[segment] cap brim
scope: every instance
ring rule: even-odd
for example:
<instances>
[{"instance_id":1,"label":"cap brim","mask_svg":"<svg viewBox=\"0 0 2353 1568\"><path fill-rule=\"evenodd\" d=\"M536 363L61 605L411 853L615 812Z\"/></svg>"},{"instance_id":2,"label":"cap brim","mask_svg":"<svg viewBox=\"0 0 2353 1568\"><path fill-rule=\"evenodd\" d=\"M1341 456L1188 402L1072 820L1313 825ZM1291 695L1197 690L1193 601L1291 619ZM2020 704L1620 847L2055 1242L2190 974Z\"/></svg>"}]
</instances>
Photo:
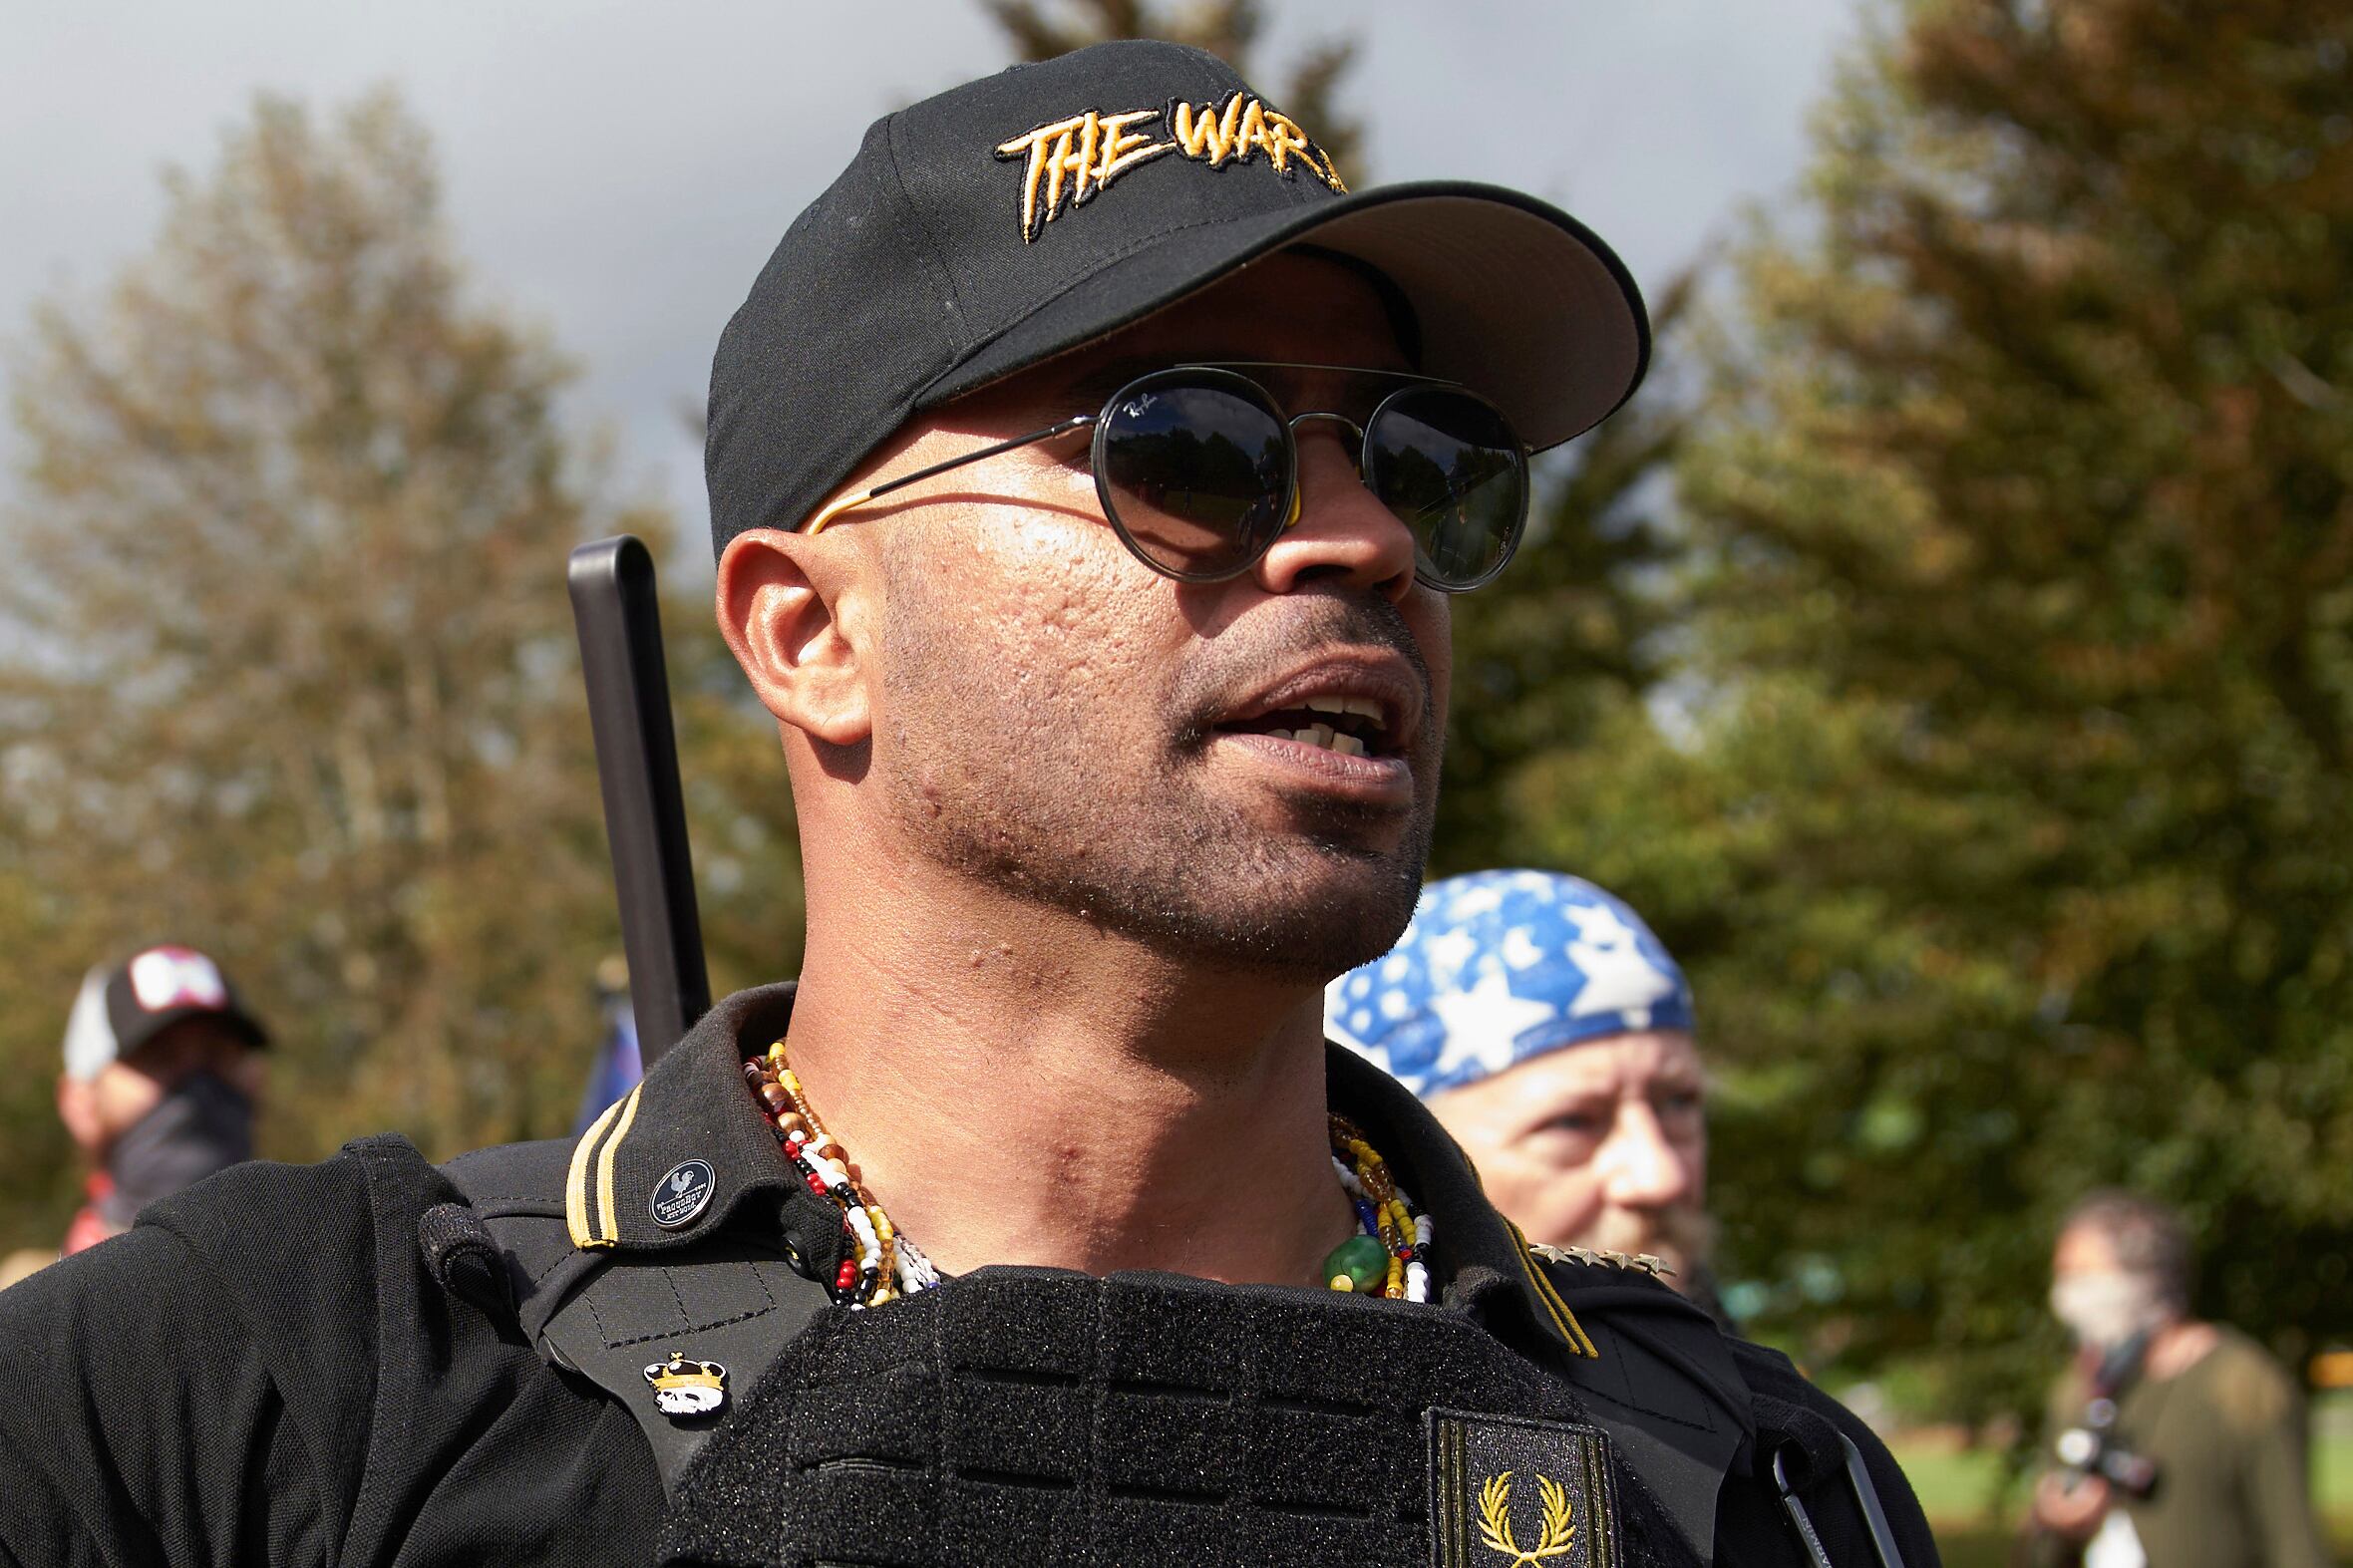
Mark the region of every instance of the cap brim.
<instances>
[{"instance_id":1,"label":"cap brim","mask_svg":"<svg viewBox=\"0 0 2353 1568\"><path fill-rule=\"evenodd\" d=\"M155 1013L144 1013L138 1019L117 1026L117 1047L120 1058L128 1058L170 1028L192 1019L209 1020L236 1035L251 1049L265 1049L269 1043L267 1033L257 1021L236 1006L222 1007L192 1004L167 1008Z\"/></svg>"},{"instance_id":2,"label":"cap brim","mask_svg":"<svg viewBox=\"0 0 2353 1568\"><path fill-rule=\"evenodd\" d=\"M1106 265L1007 328L926 388L914 406L926 410L1106 336L1184 298L1264 255L1304 241L1359 258L1389 276L1413 307L1421 329L1423 371L1470 386L1504 409L1531 450L1559 445L1598 423L1631 396L1648 366L1651 332L1639 292L1627 269L1606 244L1565 212L1515 191L1477 183L1427 182L1384 187L1286 210L1183 230Z\"/></svg>"}]
</instances>

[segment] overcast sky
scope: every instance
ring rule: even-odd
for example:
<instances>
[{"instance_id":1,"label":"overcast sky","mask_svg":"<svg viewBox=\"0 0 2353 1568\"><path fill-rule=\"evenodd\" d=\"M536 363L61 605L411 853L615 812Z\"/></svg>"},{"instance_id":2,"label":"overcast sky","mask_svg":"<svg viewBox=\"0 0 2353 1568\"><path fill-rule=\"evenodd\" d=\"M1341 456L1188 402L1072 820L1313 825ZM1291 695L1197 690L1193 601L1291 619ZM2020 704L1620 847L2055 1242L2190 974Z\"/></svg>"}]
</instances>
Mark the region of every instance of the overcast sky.
<instances>
[{"instance_id":1,"label":"overcast sky","mask_svg":"<svg viewBox=\"0 0 2353 1568\"><path fill-rule=\"evenodd\" d=\"M676 409L703 390L716 336L789 221L848 160L867 122L902 103L1006 63L1008 50L976 5L947 0L878 5L411 0L375 5L99 3L16 4L0 18L0 335L18 335L34 298L63 289L86 296L153 236L162 211L158 171L170 162L203 169L257 88L331 105L389 81L436 136L453 234L481 289L546 325L584 372L572 412L612 429L629 479L672 500L690 532L705 526L699 460ZM1803 163L1807 113L1854 26L1855 0L1449 0L1444 4L1271 2L1273 80L1297 43L1351 24L1363 46L1347 99L1369 126L1370 182L1455 175L1513 184L1559 202L1606 236L1650 287L1728 225L1740 202L1785 194Z\"/></svg>"}]
</instances>

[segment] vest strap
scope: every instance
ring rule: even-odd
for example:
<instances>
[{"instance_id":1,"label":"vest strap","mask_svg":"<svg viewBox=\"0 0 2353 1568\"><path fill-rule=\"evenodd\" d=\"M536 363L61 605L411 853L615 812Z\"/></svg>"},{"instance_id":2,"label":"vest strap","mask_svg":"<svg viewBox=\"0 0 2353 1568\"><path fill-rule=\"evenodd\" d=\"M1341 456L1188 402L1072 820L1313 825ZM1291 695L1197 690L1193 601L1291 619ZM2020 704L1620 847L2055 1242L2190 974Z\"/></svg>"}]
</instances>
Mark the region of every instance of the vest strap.
<instances>
[{"instance_id":1,"label":"vest strap","mask_svg":"<svg viewBox=\"0 0 2353 1568\"><path fill-rule=\"evenodd\" d=\"M443 1166L507 1265L507 1291L517 1324L548 1364L594 1385L628 1411L647 1439L667 1494L674 1493L678 1475L734 1411L735 1397L751 1387L830 1300L822 1285L801 1273L782 1245L724 1231L687 1250L650 1257L574 1248L561 1199L569 1143L551 1141L481 1149ZM666 1398L649 1379L649 1369L665 1369L674 1355L683 1364L710 1364L720 1369L720 1400Z\"/></svg>"}]
</instances>

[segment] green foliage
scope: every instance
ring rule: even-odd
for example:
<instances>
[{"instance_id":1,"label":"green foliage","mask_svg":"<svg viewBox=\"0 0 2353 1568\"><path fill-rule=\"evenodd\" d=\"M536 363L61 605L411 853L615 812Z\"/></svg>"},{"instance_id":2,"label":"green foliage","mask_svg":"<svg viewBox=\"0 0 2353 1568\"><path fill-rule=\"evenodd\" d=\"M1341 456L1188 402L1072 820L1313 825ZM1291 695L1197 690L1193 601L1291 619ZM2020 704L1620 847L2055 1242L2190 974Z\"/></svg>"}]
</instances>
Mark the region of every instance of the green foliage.
<instances>
[{"instance_id":1,"label":"green foliage","mask_svg":"<svg viewBox=\"0 0 2353 1568\"><path fill-rule=\"evenodd\" d=\"M1518 798L1528 769L1544 758L1587 755L1671 673L1673 603L1666 589L1685 546L1667 512L1670 496L1664 473L1689 432L1689 404L1661 373L1605 424L1553 459L1541 459L1527 534L1508 570L1489 586L1453 601L1455 675L1441 816L1432 855L1434 876L1545 860L1545 820ZM1678 347L1699 276L1696 267L1677 274L1650 304L1655 332Z\"/></svg>"},{"instance_id":2,"label":"green foliage","mask_svg":"<svg viewBox=\"0 0 2353 1568\"><path fill-rule=\"evenodd\" d=\"M2052 1219L2090 1184L2120 1180L2183 1203L2208 1242L2202 1304L2297 1354L2341 1335L2353 1210L2353 814L2344 791L2353 701L2353 169L2345 6L2114 0L2068 6L1918 0L1862 52L1824 115L1804 238L1760 235L1739 260L1747 311L1678 477L1700 563L1690 587L1680 746L1631 718L1602 757L1564 751L1524 776L1520 800L1554 858L1627 892L1695 970L1711 1045L1726 1066L1715 1161L1735 1272L1764 1282L1762 1326L1796 1335L1817 1363L1925 1357L1963 1413L2028 1407L2054 1347L2039 1306Z\"/></svg>"},{"instance_id":3,"label":"green foliage","mask_svg":"<svg viewBox=\"0 0 2353 1568\"><path fill-rule=\"evenodd\" d=\"M10 971L10 994L22 1002L0 1012L0 1259L17 1245L55 1247L81 1188L70 1144L55 1112L52 1098L65 1016L80 977L77 959L61 941L57 923L32 880L17 837L0 824L0 950ZM21 988L23 975L44 978L52 969L63 977L63 992L52 1009L38 992Z\"/></svg>"},{"instance_id":4,"label":"green foliage","mask_svg":"<svg viewBox=\"0 0 2353 1568\"><path fill-rule=\"evenodd\" d=\"M386 1121L440 1150L563 1126L575 1101L579 1054L549 1048L593 1035L585 976L613 932L566 603L553 588L566 546L625 519L588 501L550 407L567 374L545 343L468 302L439 222L436 183L423 135L386 96L323 128L296 105L263 99L206 180L174 174L163 233L94 311L44 308L13 381L28 499L7 529L21 569L6 590L13 659L4 679L10 833L74 959L10 977L43 1026L59 1023L82 966L166 936L213 947L245 981L280 1036L268 1146L304 1157ZM42 1026L11 1068L36 1082L54 1073L57 1030Z\"/></svg>"},{"instance_id":5,"label":"green foliage","mask_svg":"<svg viewBox=\"0 0 2353 1568\"><path fill-rule=\"evenodd\" d=\"M4 527L17 568L0 596L0 985L14 1002L0 1028L11 1098L0 1103L1 1240L51 1242L73 1197L74 1166L47 1102L66 1011L83 970L145 940L181 939L220 953L277 1033L265 1151L300 1159L389 1123L437 1153L568 1127L598 1033L590 978L618 931L562 565L570 545L624 528L666 545L666 518L616 504L555 419L566 368L542 338L471 300L443 227L427 141L394 100L380 94L326 125L295 105L263 98L204 177L174 172L163 232L97 305L44 307L12 369L25 497ZM699 603L669 615L697 832L720 885L709 924L728 979L750 948L789 958L791 942L760 936L795 899L788 815L771 746L759 778L732 664Z\"/></svg>"}]
</instances>

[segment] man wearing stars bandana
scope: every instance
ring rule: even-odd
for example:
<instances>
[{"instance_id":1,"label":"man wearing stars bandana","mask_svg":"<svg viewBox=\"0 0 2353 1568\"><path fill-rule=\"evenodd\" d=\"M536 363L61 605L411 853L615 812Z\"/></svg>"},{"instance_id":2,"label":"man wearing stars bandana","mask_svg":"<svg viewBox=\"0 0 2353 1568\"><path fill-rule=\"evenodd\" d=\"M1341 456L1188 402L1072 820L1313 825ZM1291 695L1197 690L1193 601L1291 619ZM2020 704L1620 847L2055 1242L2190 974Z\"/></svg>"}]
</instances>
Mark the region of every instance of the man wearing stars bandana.
<instances>
[{"instance_id":1,"label":"man wearing stars bandana","mask_svg":"<svg viewBox=\"0 0 2353 1568\"><path fill-rule=\"evenodd\" d=\"M1492 1198L1535 1243L1657 1258L1672 1283L1728 1325L1707 1271L1706 1156L1703 1068L1695 1042L1693 999L1680 968L1637 913L1616 897L1578 877L1533 870L1497 870L1432 883L1394 951L1335 980L1327 992L1326 1033L1395 1076L1422 1098L1471 1156Z\"/></svg>"}]
</instances>

